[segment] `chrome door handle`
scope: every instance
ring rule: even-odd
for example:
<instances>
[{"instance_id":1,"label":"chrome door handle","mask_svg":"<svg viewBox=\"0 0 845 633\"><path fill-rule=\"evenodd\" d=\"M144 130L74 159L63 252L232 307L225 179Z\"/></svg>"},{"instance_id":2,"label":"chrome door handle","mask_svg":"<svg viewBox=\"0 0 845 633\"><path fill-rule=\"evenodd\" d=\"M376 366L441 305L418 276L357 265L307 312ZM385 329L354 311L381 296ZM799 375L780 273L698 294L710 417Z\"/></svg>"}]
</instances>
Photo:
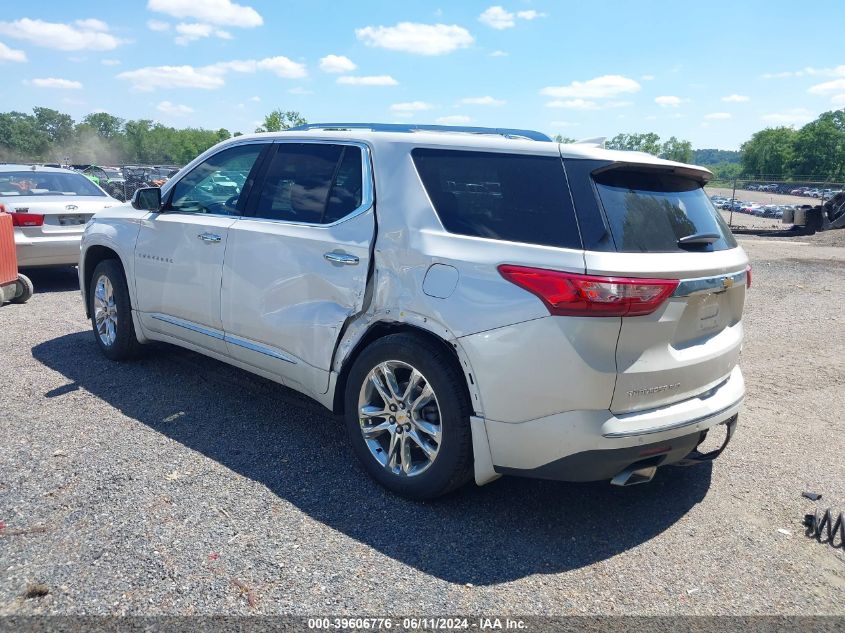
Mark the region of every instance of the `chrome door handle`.
<instances>
[{"instance_id":1,"label":"chrome door handle","mask_svg":"<svg viewBox=\"0 0 845 633\"><path fill-rule=\"evenodd\" d=\"M347 265L355 265L359 263L359 259L357 256L345 253L337 252L328 252L324 254L324 258L329 262Z\"/></svg>"},{"instance_id":2,"label":"chrome door handle","mask_svg":"<svg viewBox=\"0 0 845 633\"><path fill-rule=\"evenodd\" d=\"M205 233L198 234L198 238L206 242L215 243L219 243L222 239L220 235L213 234L205 232Z\"/></svg>"}]
</instances>

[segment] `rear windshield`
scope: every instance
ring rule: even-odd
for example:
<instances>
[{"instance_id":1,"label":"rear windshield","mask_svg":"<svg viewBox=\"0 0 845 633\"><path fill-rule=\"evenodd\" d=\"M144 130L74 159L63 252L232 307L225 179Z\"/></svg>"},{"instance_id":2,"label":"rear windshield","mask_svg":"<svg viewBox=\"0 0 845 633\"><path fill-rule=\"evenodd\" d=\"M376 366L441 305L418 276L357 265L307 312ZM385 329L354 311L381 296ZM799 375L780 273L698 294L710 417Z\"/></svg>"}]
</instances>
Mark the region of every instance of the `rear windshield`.
<instances>
[{"instance_id":1,"label":"rear windshield","mask_svg":"<svg viewBox=\"0 0 845 633\"><path fill-rule=\"evenodd\" d=\"M416 148L412 153L417 170L437 214L447 231L457 234L517 242L580 249L581 243L561 159L556 157Z\"/></svg>"},{"instance_id":2,"label":"rear windshield","mask_svg":"<svg viewBox=\"0 0 845 633\"><path fill-rule=\"evenodd\" d=\"M736 247L736 242L727 225L698 182L678 175L620 169L613 169L594 176L594 180L609 223L616 250L622 252L675 252L724 250ZM679 239L698 234L711 234L719 237L710 244L701 244L692 249L679 247Z\"/></svg>"},{"instance_id":3,"label":"rear windshield","mask_svg":"<svg viewBox=\"0 0 845 633\"><path fill-rule=\"evenodd\" d=\"M86 177L79 174L54 172L23 171L25 172L0 172L0 196L54 196L58 195L77 196L105 196L106 194L97 187Z\"/></svg>"}]
</instances>

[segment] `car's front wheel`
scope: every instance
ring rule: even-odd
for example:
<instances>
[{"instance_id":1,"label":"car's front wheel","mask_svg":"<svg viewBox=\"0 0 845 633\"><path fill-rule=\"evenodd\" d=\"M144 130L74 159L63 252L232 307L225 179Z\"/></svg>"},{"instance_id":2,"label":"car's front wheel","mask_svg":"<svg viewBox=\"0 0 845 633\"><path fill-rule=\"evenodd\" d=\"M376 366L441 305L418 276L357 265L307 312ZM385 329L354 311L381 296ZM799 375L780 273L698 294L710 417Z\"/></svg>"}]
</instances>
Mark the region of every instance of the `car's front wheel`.
<instances>
[{"instance_id":1,"label":"car's front wheel","mask_svg":"<svg viewBox=\"0 0 845 633\"><path fill-rule=\"evenodd\" d=\"M469 418L470 406L463 384L463 377L446 351L426 343L419 337L404 332L379 339L362 352L351 369L346 385L345 418L348 432L355 452L370 475L390 490L412 499L426 499L444 494L466 483L471 476L472 458Z\"/></svg>"},{"instance_id":2,"label":"car's front wheel","mask_svg":"<svg viewBox=\"0 0 845 633\"><path fill-rule=\"evenodd\" d=\"M89 308L92 326L98 345L105 356L112 360L124 360L135 356L139 348L133 325L128 287L122 267L115 259L108 259L99 263L94 270L89 292Z\"/></svg>"}]
</instances>

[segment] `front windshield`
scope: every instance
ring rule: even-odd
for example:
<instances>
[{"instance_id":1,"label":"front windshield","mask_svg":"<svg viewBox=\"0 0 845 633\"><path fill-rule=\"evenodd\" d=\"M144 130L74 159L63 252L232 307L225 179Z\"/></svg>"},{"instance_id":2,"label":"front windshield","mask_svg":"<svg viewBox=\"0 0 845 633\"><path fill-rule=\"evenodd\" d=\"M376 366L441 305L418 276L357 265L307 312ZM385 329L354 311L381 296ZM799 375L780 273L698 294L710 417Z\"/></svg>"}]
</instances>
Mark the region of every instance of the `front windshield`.
<instances>
[{"instance_id":1,"label":"front windshield","mask_svg":"<svg viewBox=\"0 0 845 633\"><path fill-rule=\"evenodd\" d=\"M0 172L0 196L107 196L85 176L79 174L59 172L20 171L22 172Z\"/></svg>"}]
</instances>

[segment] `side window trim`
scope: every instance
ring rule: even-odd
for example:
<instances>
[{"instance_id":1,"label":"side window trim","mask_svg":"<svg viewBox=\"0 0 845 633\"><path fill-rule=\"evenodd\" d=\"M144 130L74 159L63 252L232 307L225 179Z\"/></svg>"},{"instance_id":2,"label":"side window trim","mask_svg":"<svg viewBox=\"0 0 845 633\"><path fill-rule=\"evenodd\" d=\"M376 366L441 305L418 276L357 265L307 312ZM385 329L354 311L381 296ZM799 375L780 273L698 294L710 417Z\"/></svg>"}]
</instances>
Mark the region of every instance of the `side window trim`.
<instances>
[{"instance_id":1,"label":"side window trim","mask_svg":"<svg viewBox=\"0 0 845 633\"><path fill-rule=\"evenodd\" d=\"M242 194L246 193L246 196L241 195L236 208L238 215L222 214L199 214L208 217L223 217L234 218L243 217L247 198L251 193L256 176L265 163L270 149L274 144L267 140L254 140L229 144L214 153L207 156L179 178L170 185L162 203L162 213L173 214L198 215L196 212L186 211L178 209L169 209L175 191L179 183L187 177L208 160L232 148L250 145L264 145L255 161L247 177Z\"/></svg>"},{"instance_id":2,"label":"side window trim","mask_svg":"<svg viewBox=\"0 0 845 633\"><path fill-rule=\"evenodd\" d=\"M271 161L273 152L268 152L263 161L261 172L257 176L242 216L242 218L257 221L323 228L332 227L349 220L367 211L375 205L375 194L373 164L370 146L363 142L342 140L276 139L273 143L274 151L278 151L284 144L323 144L336 145L344 147L352 146L357 147L361 150L362 168L362 195L361 204L354 210L338 220L327 224L256 217L257 207ZM338 161L332 183L333 184L343 158L343 153Z\"/></svg>"}]
</instances>

